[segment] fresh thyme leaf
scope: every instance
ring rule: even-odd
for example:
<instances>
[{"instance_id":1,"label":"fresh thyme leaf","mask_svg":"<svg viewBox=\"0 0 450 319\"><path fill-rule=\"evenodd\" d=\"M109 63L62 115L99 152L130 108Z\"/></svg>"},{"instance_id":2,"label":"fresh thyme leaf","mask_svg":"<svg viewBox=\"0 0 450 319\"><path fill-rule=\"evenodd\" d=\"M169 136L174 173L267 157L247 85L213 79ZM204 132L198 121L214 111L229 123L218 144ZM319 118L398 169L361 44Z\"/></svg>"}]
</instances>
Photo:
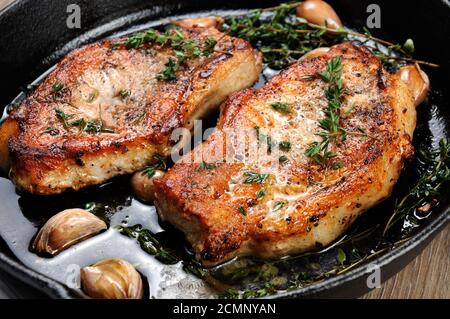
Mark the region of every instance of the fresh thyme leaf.
<instances>
[{"instance_id":1,"label":"fresh thyme leaf","mask_svg":"<svg viewBox=\"0 0 450 319\"><path fill-rule=\"evenodd\" d=\"M339 248L337 251L337 259L341 265L343 265L347 258L345 252L341 249L343 248Z\"/></svg>"},{"instance_id":2,"label":"fresh thyme leaf","mask_svg":"<svg viewBox=\"0 0 450 319\"><path fill-rule=\"evenodd\" d=\"M225 299L238 299L240 296L240 291L234 288L227 288L224 293L222 293L220 297L224 298Z\"/></svg>"},{"instance_id":3,"label":"fresh thyme leaf","mask_svg":"<svg viewBox=\"0 0 450 319\"><path fill-rule=\"evenodd\" d=\"M102 129L102 123L99 121L88 121L90 122L85 122L85 126L84 130L87 132L96 133L100 132Z\"/></svg>"},{"instance_id":4,"label":"fresh thyme leaf","mask_svg":"<svg viewBox=\"0 0 450 319\"><path fill-rule=\"evenodd\" d=\"M47 129L42 132L42 134L50 134L52 136L58 135L59 134L59 130L53 127L48 127Z\"/></svg>"},{"instance_id":5,"label":"fresh thyme leaf","mask_svg":"<svg viewBox=\"0 0 450 319\"><path fill-rule=\"evenodd\" d=\"M208 36L206 40L205 41L204 46L202 51L202 55L207 57L208 56L212 54L217 43L216 39L214 37Z\"/></svg>"},{"instance_id":6,"label":"fresh thyme leaf","mask_svg":"<svg viewBox=\"0 0 450 319\"><path fill-rule=\"evenodd\" d=\"M131 91L129 90L123 89L119 91L119 95L121 98L123 100L130 96L131 95Z\"/></svg>"},{"instance_id":7,"label":"fresh thyme leaf","mask_svg":"<svg viewBox=\"0 0 450 319\"><path fill-rule=\"evenodd\" d=\"M104 122L100 120L87 121L87 122L83 119L82 119L77 122L77 125L73 125L74 123L70 124L73 126L79 126L80 128L86 132L91 133L114 133L116 132L112 129L108 128L104 126Z\"/></svg>"},{"instance_id":8,"label":"fresh thyme leaf","mask_svg":"<svg viewBox=\"0 0 450 319\"><path fill-rule=\"evenodd\" d=\"M332 168L335 169L339 169L344 167L344 163L342 162L336 162L332 164Z\"/></svg>"},{"instance_id":9,"label":"fresh thyme leaf","mask_svg":"<svg viewBox=\"0 0 450 319\"><path fill-rule=\"evenodd\" d=\"M214 169L218 166L216 164L212 163L208 163L204 161L202 161L197 169L197 171L205 170L206 169L211 170L209 169Z\"/></svg>"},{"instance_id":10,"label":"fresh thyme leaf","mask_svg":"<svg viewBox=\"0 0 450 319\"><path fill-rule=\"evenodd\" d=\"M272 152L272 147L273 147L275 143L273 141L271 136L270 135L262 134L259 127L254 127L254 129L256 133L258 141L260 141L266 144L267 148L267 152L270 153Z\"/></svg>"},{"instance_id":11,"label":"fresh thyme leaf","mask_svg":"<svg viewBox=\"0 0 450 319\"><path fill-rule=\"evenodd\" d=\"M64 84L57 82L53 84L52 89L52 93L55 94L56 94L62 91L64 87Z\"/></svg>"},{"instance_id":12,"label":"fresh thyme leaf","mask_svg":"<svg viewBox=\"0 0 450 319\"><path fill-rule=\"evenodd\" d=\"M285 155L283 155L279 157L279 161L282 163L283 163L289 160L289 158Z\"/></svg>"},{"instance_id":13,"label":"fresh thyme leaf","mask_svg":"<svg viewBox=\"0 0 450 319\"><path fill-rule=\"evenodd\" d=\"M257 198L259 199L263 197L267 194L267 190L263 188L264 189L260 189L256 194Z\"/></svg>"},{"instance_id":14,"label":"fresh thyme leaf","mask_svg":"<svg viewBox=\"0 0 450 319\"><path fill-rule=\"evenodd\" d=\"M415 49L414 41L411 39L407 39L403 45L403 49L406 49L404 50L411 54L414 53Z\"/></svg>"},{"instance_id":15,"label":"fresh thyme leaf","mask_svg":"<svg viewBox=\"0 0 450 319\"><path fill-rule=\"evenodd\" d=\"M88 211L92 211L96 208L97 204L96 202L89 202L85 204L84 209Z\"/></svg>"},{"instance_id":16,"label":"fresh thyme leaf","mask_svg":"<svg viewBox=\"0 0 450 319\"><path fill-rule=\"evenodd\" d=\"M242 206L241 205L238 209L239 213L240 213L244 216L248 216L247 215L246 209Z\"/></svg>"},{"instance_id":17,"label":"fresh thyme leaf","mask_svg":"<svg viewBox=\"0 0 450 319\"><path fill-rule=\"evenodd\" d=\"M207 269L203 268L201 264L197 261L195 260L191 260L188 262L183 262L183 270L188 273L192 274L197 277L200 278L204 278L208 276L209 272Z\"/></svg>"},{"instance_id":18,"label":"fresh thyme leaf","mask_svg":"<svg viewBox=\"0 0 450 319\"><path fill-rule=\"evenodd\" d=\"M92 103L97 98L99 94L98 90L94 90L89 96L87 100L88 103Z\"/></svg>"},{"instance_id":19,"label":"fresh thyme leaf","mask_svg":"<svg viewBox=\"0 0 450 319\"><path fill-rule=\"evenodd\" d=\"M280 149L287 151L289 151L291 148L291 142L287 141L281 141L279 144Z\"/></svg>"},{"instance_id":20,"label":"fresh thyme leaf","mask_svg":"<svg viewBox=\"0 0 450 319\"><path fill-rule=\"evenodd\" d=\"M156 172L156 170L163 170L163 171L167 170L167 166L165 158L158 154L157 154L153 156L154 164L147 166L141 170L142 175L147 175L148 179L154 176Z\"/></svg>"},{"instance_id":21,"label":"fresh thyme leaf","mask_svg":"<svg viewBox=\"0 0 450 319\"><path fill-rule=\"evenodd\" d=\"M323 80L328 83L336 83L341 80L340 79L342 71L342 58L343 57L339 56L327 62L326 68L324 71L316 73L323 79L321 80Z\"/></svg>"},{"instance_id":22,"label":"fresh thyme leaf","mask_svg":"<svg viewBox=\"0 0 450 319\"><path fill-rule=\"evenodd\" d=\"M277 111L281 113L287 114L291 113L291 108L288 103L274 102L272 104L271 102L271 107Z\"/></svg>"},{"instance_id":23,"label":"fresh thyme leaf","mask_svg":"<svg viewBox=\"0 0 450 319\"><path fill-rule=\"evenodd\" d=\"M169 58L168 62L165 64L165 68L159 72L156 78L159 80L164 80L168 81L177 79L176 78L176 73L179 67L174 58Z\"/></svg>"},{"instance_id":24,"label":"fresh thyme leaf","mask_svg":"<svg viewBox=\"0 0 450 319\"><path fill-rule=\"evenodd\" d=\"M272 209L273 212L275 212L281 209L285 204L287 203L283 201L279 201L275 203Z\"/></svg>"},{"instance_id":25,"label":"fresh thyme leaf","mask_svg":"<svg viewBox=\"0 0 450 319\"><path fill-rule=\"evenodd\" d=\"M316 158L317 155L320 154L321 150L321 145L317 142L313 142L307 149L305 152L305 155L312 158Z\"/></svg>"},{"instance_id":26,"label":"fresh thyme leaf","mask_svg":"<svg viewBox=\"0 0 450 319\"><path fill-rule=\"evenodd\" d=\"M79 119L74 121L70 123L70 126L73 127L78 127L81 131L82 129L82 131L86 129L87 123L87 122L82 118Z\"/></svg>"},{"instance_id":27,"label":"fresh thyme leaf","mask_svg":"<svg viewBox=\"0 0 450 319\"><path fill-rule=\"evenodd\" d=\"M59 118L63 123L63 125L66 129L70 127L68 121L74 117L74 115L71 115L67 114L63 111L59 109L55 109L55 113L58 119Z\"/></svg>"},{"instance_id":28,"label":"fresh thyme leaf","mask_svg":"<svg viewBox=\"0 0 450 319\"><path fill-rule=\"evenodd\" d=\"M171 252L161 247L156 254L156 259L157 259L162 262L162 263L172 265L170 264L175 264L179 262L179 258L176 256Z\"/></svg>"},{"instance_id":29,"label":"fresh thyme leaf","mask_svg":"<svg viewBox=\"0 0 450 319\"><path fill-rule=\"evenodd\" d=\"M268 178L269 174L262 174L254 172L248 171L243 174L245 178L244 181L244 183L249 184L261 184L265 182Z\"/></svg>"}]
</instances>

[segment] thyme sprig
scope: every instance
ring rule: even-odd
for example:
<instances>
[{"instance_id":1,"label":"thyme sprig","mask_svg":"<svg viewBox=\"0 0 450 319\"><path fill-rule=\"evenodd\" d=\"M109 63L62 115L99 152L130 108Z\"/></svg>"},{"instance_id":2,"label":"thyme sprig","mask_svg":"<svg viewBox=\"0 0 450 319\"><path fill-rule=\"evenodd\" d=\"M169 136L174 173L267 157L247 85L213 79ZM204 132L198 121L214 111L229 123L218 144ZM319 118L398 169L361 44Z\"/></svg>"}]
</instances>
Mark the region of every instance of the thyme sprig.
<instances>
[{"instance_id":1,"label":"thyme sprig","mask_svg":"<svg viewBox=\"0 0 450 319\"><path fill-rule=\"evenodd\" d=\"M431 204L435 204L437 196L444 183L450 181L450 145L446 137L440 140L438 149L430 152L420 151L419 154L419 171L420 177L410 190L403 198L396 200L394 211L385 226L382 235L386 236L391 228L400 221L404 220L405 216L411 216L415 210L428 204L430 205L429 209L431 208Z\"/></svg>"},{"instance_id":2,"label":"thyme sprig","mask_svg":"<svg viewBox=\"0 0 450 319\"><path fill-rule=\"evenodd\" d=\"M269 174L265 173L266 174L249 171L247 171L243 173L244 178L245 177L243 182L246 184L262 184L266 182L269 176Z\"/></svg>"},{"instance_id":3,"label":"thyme sprig","mask_svg":"<svg viewBox=\"0 0 450 319\"><path fill-rule=\"evenodd\" d=\"M433 67L440 67L436 64L415 59L411 55L414 51L411 38L407 40L404 45L397 44L375 37L367 30L361 33L342 28L335 30L322 25L315 25L303 19L294 16L294 11L299 2L283 4L270 8L254 10L251 14L237 17L233 16L226 17L222 30L228 34L242 38L250 42L263 53L264 61L270 68L281 69L308 52L318 47L329 46L348 40L359 40L372 49L381 60L385 66L395 70L403 63L417 63ZM380 44L389 48L387 53L380 49Z\"/></svg>"},{"instance_id":4,"label":"thyme sprig","mask_svg":"<svg viewBox=\"0 0 450 319\"><path fill-rule=\"evenodd\" d=\"M169 249L163 247L159 240L147 229L143 228L139 223L133 226L119 225L115 226L115 228L121 234L130 238L136 239L143 251L153 256L162 263L172 265L182 261L184 271L200 278L206 279L209 275L209 271L203 267L200 263L195 260L184 261L182 259Z\"/></svg>"},{"instance_id":5,"label":"thyme sprig","mask_svg":"<svg viewBox=\"0 0 450 319\"><path fill-rule=\"evenodd\" d=\"M63 111L59 109L55 109L55 115L62 123L65 129L68 130L71 128L76 127L80 130L89 133L116 133L113 129L106 127L102 119L94 120L85 120L84 118L80 118L76 120L70 121L76 116L73 114L68 114Z\"/></svg>"},{"instance_id":6,"label":"thyme sprig","mask_svg":"<svg viewBox=\"0 0 450 319\"><path fill-rule=\"evenodd\" d=\"M138 224L130 227L119 225L115 227L121 234L137 240L142 250L143 250L149 254L154 256L160 261L165 264L176 264L181 260L169 250L164 248L160 243L153 235L150 231Z\"/></svg>"},{"instance_id":7,"label":"thyme sprig","mask_svg":"<svg viewBox=\"0 0 450 319\"><path fill-rule=\"evenodd\" d=\"M123 44L127 49L136 49L143 48L145 44L154 43L164 46L169 46L172 50L173 56L169 57L163 69L157 74L156 79L166 81L175 80L178 71L187 65L188 61L197 58L210 56L214 51L217 41L214 37L209 36L204 40L202 44L192 39L186 38L182 31L178 28L174 27L162 33L154 29L150 29L146 31L136 33L128 37Z\"/></svg>"},{"instance_id":8,"label":"thyme sprig","mask_svg":"<svg viewBox=\"0 0 450 319\"><path fill-rule=\"evenodd\" d=\"M305 152L305 154L319 164L325 166L331 158L337 156L331 150L331 145L335 140L339 138L343 141L345 140L347 135L346 130L340 125L340 117L341 99L343 92L343 83L341 78L343 66L341 56L338 56L327 63L325 70L317 73L317 75L329 85L325 92L325 95L328 101L327 106L324 110L325 118L319 121L319 127L323 130L316 134L323 139L319 142L314 142L309 146Z\"/></svg>"}]
</instances>

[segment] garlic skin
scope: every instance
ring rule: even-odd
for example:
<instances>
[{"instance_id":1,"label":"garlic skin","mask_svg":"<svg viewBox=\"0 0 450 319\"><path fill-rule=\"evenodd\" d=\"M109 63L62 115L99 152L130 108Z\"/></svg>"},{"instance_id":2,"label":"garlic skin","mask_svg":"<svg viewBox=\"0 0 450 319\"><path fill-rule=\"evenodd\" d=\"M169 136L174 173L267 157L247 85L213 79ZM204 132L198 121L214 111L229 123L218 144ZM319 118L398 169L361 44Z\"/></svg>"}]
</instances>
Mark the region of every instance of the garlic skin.
<instances>
[{"instance_id":1,"label":"garlic skin","mask_svg":"<svg viewBox=\"0 0 450 319\"><path fill-rule=\"evenodd\" d=\"M95 263L94 265L82 268L80 272L80 277L82 289L86 294L92 298L99 299L142 299L143 295L143 285L141 276L130 263L122 259L108 259Z\"/></svg>"},{"instance_id":2,"label":"garlic skin","mask_svg":"<svg viewBox=\"0 0 450 319\"><path fill-rule=\"evenodd\" d=\"M325 25L325 21L328 28L334 30L335 30L343 26L341 21L339 17L331 6L327 3L321 0L308 0L301 3L296 9L296 14L298 17L306 19L310 23L318 25Z\"/></svg>"},{"instance_id":3,"label":"garlic skin","mask_svg":"<svg viewBox=\"0 0 450 319\"><path fill-rule=\"evenodd\" d=\"M224 20L222 17L216 16L205 16L207 17L192 18L175 21L174 24L180 26L180 27L189 28L197 27L206 28L211 27L218 28L223 24Z\"/></svg>"},{"instance_id":4,"label":"garlic skin","mask_svg":"<svg viewBox=\"0 0 450 319\"><path fill-rule=\"evenodd\" d=\"M80 209L67 209L55 215L49 219L39 231L31 246L32 250L38 253L42 253L49 254L53 256L59 253L65 249L77 243L95 235L107 228L106 223L88 211Z\"/></svg>"},{"instance_id":5,"label":"garlic skin","mask_svg":"<svg viewBox=\"0 0 450 319\"><path fill-rule=\"evenodd\" d=\"M314 49L303 55L299 60L303 60L310 59L322 56L326 54L330 49L329 47L321 47Z\"/></svg>"},{"instance_id":6,"label":"garlic skin","mask_svg":"<svg viewBox=\"0 0 450 319\"><path fill-rule=\"evenodd\" d=\"M401 67L397 73L400 79L407 84L413 94L415 106L417 106L423 102L426 98L429 91L430 86L430 82L428 77L426 73L421 70L420 66L416 62L416 64L409 65Z\"/></svg>"},{"instance_id":7,"label":"garlic skin","mask_svg":"<svg viewBox=\"0 0 450 319\"><path fill-rule=\"evenodd\" d=\"M159 170L155 170L155 174L151 177L149 177L141 172L137 172L132 176L131 180L131 184L132 188L138 199L139 199L145 202L153 202L155 198L155 189L154 180L163 176L166 172Z\"/></svg>"}]
</instances>

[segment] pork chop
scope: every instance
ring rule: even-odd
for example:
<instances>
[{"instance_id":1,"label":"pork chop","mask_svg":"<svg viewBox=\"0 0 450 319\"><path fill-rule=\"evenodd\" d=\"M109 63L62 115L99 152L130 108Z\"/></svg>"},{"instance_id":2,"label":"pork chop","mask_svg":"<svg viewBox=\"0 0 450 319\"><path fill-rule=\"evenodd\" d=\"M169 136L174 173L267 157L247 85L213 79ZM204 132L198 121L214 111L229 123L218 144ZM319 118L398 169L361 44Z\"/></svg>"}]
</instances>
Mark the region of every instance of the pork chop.
<instances>
[{"instance_id":1,"label":"pork chop","mask_svg":"<svg viewBox=\"0 0 450 319\"><path fill-rule=\"evenodd\" d=\"M274 258L316 249L329 244L342 235L360 214L389 196L400 174L404 161L414 152L411 143L416 121L416 114L412 94L398 76L388 74L383 68L379 59L363 46L347 42L333 47L323 56L296 62L259 89L247 89L233 95L224 103L216 131L201 145L185 156L168 171L165 176L155 181L157 187L156 204L161 218L173 224L184 233L196 252L196 256L206 267L218 264L239 255L251 255L266 258ZM339 123L347 137L333 139L328 161L324 163L311 156L311 147L321 142L328 99L326 94L328 85L319 75L335 59L341 60L343 89ZM250 159L255 152L261 153L256 158Z\"/></svg>"},{"instance_id":2,"label":"pork chop","mask_svg":"<svg viewBox=\"0 0 450 319\"><path fill-rule=\"evenodd\" d=\"M11 115L0 129L0 159L4 168L10 167L10 177L19 189L36 194L55 194L70 189L77 190L84 187L102 183L117 175L135 172L150 163L156 154L167 156L175 142L169 138L174 129L183 127L191 129L193 120L201 117L216 107L231 93L250 86L257 80L261 67L260 55L246 41L228 36L213 28L192 27L173 29L164 34L153 30L136 34L128 38L106 40L79 48L66 56L43 82Z\"/></svg>"}]
</instances>

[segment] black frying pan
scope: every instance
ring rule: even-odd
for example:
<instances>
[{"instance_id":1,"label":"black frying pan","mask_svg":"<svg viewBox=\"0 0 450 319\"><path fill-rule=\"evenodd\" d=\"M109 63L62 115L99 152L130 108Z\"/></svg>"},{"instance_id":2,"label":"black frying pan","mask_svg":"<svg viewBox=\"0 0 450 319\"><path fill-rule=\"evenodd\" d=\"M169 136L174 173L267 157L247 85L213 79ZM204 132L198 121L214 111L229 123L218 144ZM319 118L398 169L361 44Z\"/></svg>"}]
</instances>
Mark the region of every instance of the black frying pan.
<instances>
[{"instance_id":1,"label":"black frying pan","mask_svg":"<svg viewBox=\"0 0 450 319\"><path fill-rule=\"evenodd\" d=\"M63 56L76 47L129 29L134 26L172 16L222 9L241 9L273 6L280 1L205 1L201 0L191 1L158 0L152 1L125 0L92 1L84 0L18 0L0 13L0 69L3 75L0 79L1 88L0 107L6 105L31 82L57 62ZM447 90L448 82L450 49L448 45L450 38L450 6L448 1L435 0L414 3L395 1L375 1L381 5L382 29L373 33L395 42L410 37L414 39L417 48L416 56L440 64L440 69L426 69L433 86L428 102L419 109L418 125L414 142L417 148L431 145L444 136L449 136L450 120L450 97ZM0 216L6 217L18 206L17 214L28 227L6 230L16 220L3 218L0 231L4 238L0 241L0 268L51 297L64 298L80 297L79 292L51 278L59 277L34 265L32 258L38 258L27 251L18 249L16 243L10 240L12 232L17 233L17 238L28 238L49 216L67 206L78 205L91 199L97 191L111 207L126 207L130 200L128 187L120 187L127 179L120 179L105 187L51 199L38 199L15 193L13 188L0 185ZM407 265L449 221L449 198L448 189L441 194L440 204L415 230L410 240L398 247L371 261L381 267L382 281L386 280ZM370 272L366 265L361 265L346 273L303 288L279 294L273 297L357 297L368 291L366 280ZM367 17L366 8L372 1L359 1L341 0L331 2L346 26L363 26ZM82 29L70 29L66 27L66 6L72 3L80 4L82 16ZM357 223L370 224L382 216L393 205L389 201L371 210ZM408 187L408 172L406 171L396 187L395 193L400 193ZM170 237L170 241L184 242L179 235L169 228L161 237ZM82 257L80 263L90 263L94 256ZM114 209L104 213L108 219L115 214Z\"/></svg>"}]
</instances>

